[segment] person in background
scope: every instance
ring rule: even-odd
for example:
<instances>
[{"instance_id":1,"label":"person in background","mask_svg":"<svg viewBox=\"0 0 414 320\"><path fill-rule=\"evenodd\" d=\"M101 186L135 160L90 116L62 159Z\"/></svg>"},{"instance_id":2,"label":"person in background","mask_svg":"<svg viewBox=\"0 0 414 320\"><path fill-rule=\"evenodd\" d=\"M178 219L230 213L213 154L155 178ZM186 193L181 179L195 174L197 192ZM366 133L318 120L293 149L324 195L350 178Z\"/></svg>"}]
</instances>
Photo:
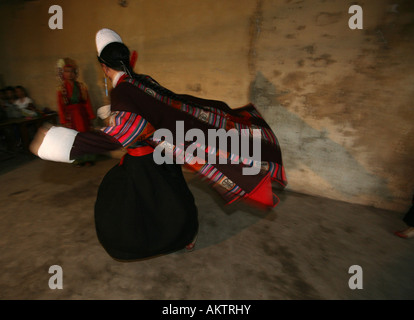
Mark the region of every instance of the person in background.
<instances>
[{"instance_id":1,"label":"person in background","mask_svg":"<svg viewBox=\"0 0 414 320\"><path fill-rule=\"evenodd\" d=\"M412 204L409 210L408 210L403 218L403 220L406 224L408 227L405 229L401 231L396 231L395 234L396 235L402 238L413 238L414 236L414 195L412 199Z\"/></svg>"},{"instance_id":2,"label":"person in background","mask_svg":"<svg viewBox=\"0 0 414 320\"><path fill-rule=\"evenodd\" d=\"M5 98L3 106L6 111L8 119L22 118L23 116L19 109L18 108L14 103L16 99L15 88L11 86L9 86L4 89Z\"/></svg>"},{"instance_id":3,"label":"person in background","mask_svg":"<svg viewBox=\"0 0 414 320\"><path fill-rule=\"evenodd\" d=\"M14 105L16 105L18 109L19 109L23 116L27 117L32 118L36 117L40 115L40 112L37 111L34 105L33 101L28 95L26 89L22 86L15 86L15 90L16 100L14 100Z\"/></svg>"},{"instance_id":4,"label":"person in background","mask_svg":"<svg viewBox=\"0 0 414 320\"><path fill-rule=\"evenodd\" d=\"M1 88L0 93L0 121L4 121L8 119L6 110L5 105L5 100L6 96L3 88L2 90Z\"/></svg>"},{"instance_id":5,"label":"person in background","mask_svg":"<svg viewBox=\"0 0 414 320\"><path fill-rule=\"evenodd\" d=\"M4 105L5 103L5 94L3 89L1 89L0 92L0 122L4 122L8 119L6 110ZM0 127L0 146L6 145L7 150L9 146L9 131L7 127Z\"/></svg>"},{"instance_id":6,"label":"person in background","mask_svg":"<svg viewBox=\"0 0 414 320\"><path fill-rule=\"evenodd\" d=\"M59 59L57 66L60 83L57 94L59 117L60 123L66 127L81 132L85 132L92 131L92 121L95 117L92 107L87 88L83 83L77 80L79 70L76 62L70 58ZM85 154L76 159L74 163L77 166L92 165L95 163L96 155Z\"/></svg>"},{"instance_id":7,"label":"person in background","mask_svg":"<svg viewBox=\"0 0 414 320\"><path fill-rule=\"evenodd\" d=\"M10 120L23 118L23 115L15 104L16 97L15 88L12 86L6 86L3 90L4 97L2 101L2 108L6 114L7 120ZM16 151L22 148L22 139L20 131L17 124L12 124L10 127L3 130L3 136L7 143L7 148L12 151Z\"/></svg>"}]
</instances>

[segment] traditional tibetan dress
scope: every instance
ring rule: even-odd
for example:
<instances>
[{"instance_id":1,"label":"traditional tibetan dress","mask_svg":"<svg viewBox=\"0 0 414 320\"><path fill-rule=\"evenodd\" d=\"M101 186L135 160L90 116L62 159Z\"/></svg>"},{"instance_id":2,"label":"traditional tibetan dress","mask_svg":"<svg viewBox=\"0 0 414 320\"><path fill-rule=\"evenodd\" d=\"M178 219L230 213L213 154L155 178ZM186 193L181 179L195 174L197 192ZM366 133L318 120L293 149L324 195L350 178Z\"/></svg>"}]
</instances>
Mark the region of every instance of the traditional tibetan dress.
<instances>
[{"instance_id":1,"label":"traditional tibetan dress","mask_svg":"<svg viewBox=\"0 0 414 320\"><path fill-rule=\"evenodd\" d=\"M95 118L87 90L83 84L77 81L71 83L68 81L64 81L58 91L58 97L59 117L60 123L79 132L89 131L91 127L91 120Z\"/></svg>"},{"instance_id":2,"label":"traditional tibetan dress","mask_svg":"<svg viewBox=\"0 0 414 320\"><path fill-rule=\"evenodd\" d=\"M182 249L193 240L198 231L197 209L192 195L183 176L180 164L155 164L153 151L161 145L176 160L180 158L184 164L204 179L223 196L227 203L242 200L269 208L278 204L278 197L272 193L272 181L278 182L282 187L287 183L282 162L281 152L276 136L252 104L238 109L231 109L223 101L207 100L187 95L172 95L149 76L139 75L132 78L122 75L111 94L111 113L110 124L99 132L74 132L68 159L74 159L86 153L99 153L124 147L128 152L122 160L106 174L99 188L95 208L95 218L97 235L102 245L113 258L124 260L141 259ZM207 137L211 129L223 129L227 132L232 129L240 135L246 135L251 147L253 139L252 128L259 130L260 134L259 140L261 145L259 161L243 158L226 150L219 150L206 144L200 148L207 156L212 154L234 160L233 163L205 162L190 161L195 157L180 157L192 141L176 142L156 139L154 133L159 129L168 129L176 138L178 121L184 125L184 130L197 129ZM243 175L243 168L258 166L258 173L254 175Z\"/></svg>"}]
</instances>

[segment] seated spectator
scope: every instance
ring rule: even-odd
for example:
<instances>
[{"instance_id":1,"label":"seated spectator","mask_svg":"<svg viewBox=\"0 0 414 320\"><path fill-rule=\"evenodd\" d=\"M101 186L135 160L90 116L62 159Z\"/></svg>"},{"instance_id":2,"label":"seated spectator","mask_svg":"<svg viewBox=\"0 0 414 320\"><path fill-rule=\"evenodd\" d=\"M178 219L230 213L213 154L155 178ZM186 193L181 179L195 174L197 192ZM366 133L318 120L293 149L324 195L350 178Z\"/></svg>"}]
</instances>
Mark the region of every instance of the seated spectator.
<instances>
[{"instance_id":1,"label":"seated spectator","mask_svg":"<svg viewBox=\"0 0 414 320\"><path fill-rule=\"evenodd\" d=\"M5 93L4 89L1 89L0 92L0 122L3 121L7 120L7 114L5 106Z\"/></svg>"},{"instance_id":2,"label":"seated spectator","mask_svg":"<svg viewBox=\"0 0 414 320\"><path fill-rule=\"evenodd\" d=\"M0 106L4 106L2 105L4 104L6 100L6 96L5 89L0 89Z\"/></svg>"},{"instance_id":3,"label":"seated spectator","mask_svg":"<svg viewBox=\"0 0 414 320\"><path fill-rule=\"evenodd\" d=\"M5 121L9 119L17 118L21 118L22 116L18 109L13 102L15 98L14 93L14 87L7 87L1 90L0 102L1 106L0 108L2 112L0 115L1 121ZM6 145L7 150L14 150L19 147L20 140L20 134L17 125L13 125L10 127L2 127L0 131L0 135L1 143Z\"/></svg>"},{"instance_id":4,"label":"seated spectator","mask_svg":"<svg viewBox=\"0 0 414 320\"><path fill-rule=\"evenodd\" d=\"M14 103L25 117L36 117L40 114L36 109L34 105L33 100L29 97L28 96L27 92L24 87L20 86L16 86L15 89L16 99Z\"/></svg>"},{"instance_id":5,"label":"seated spectator","mask_svg":"<svg viewBox=\"0 0 414 320\"><path fill-rule=\"evenodd\" d=\"M7 114L7 117L10 119L23 117L22 113L20 112L18 108L14 103L15 99L16 101L15 91L14 87L9 86L4 89L5 99L4 104L3 102L3 107Z\"/></svg>"}]
</instances>

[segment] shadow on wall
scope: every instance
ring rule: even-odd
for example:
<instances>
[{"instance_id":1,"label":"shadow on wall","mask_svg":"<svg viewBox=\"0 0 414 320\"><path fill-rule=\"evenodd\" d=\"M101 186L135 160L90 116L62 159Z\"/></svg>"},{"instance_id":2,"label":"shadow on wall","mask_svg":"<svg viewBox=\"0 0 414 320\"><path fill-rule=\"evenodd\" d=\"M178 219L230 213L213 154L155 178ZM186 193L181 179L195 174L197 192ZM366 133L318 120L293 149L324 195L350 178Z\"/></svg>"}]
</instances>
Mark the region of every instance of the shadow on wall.
<instances>
[{"instance_id":1,"label":"shadow on wall","mask_svg":"<svg viewBox=\"0 0 414 320\"><path fill-rule=\"evenodd\" d=\"M249 98L251 102L255 104L258 109L274 131L280 143L289 183L288 187L295 191L295 186L302 185L301 181L289 181L289 170L300 170L304 167L308 168L316 175L328 183L348 201L352 201L352 198L360 196L379 197L383 200L393 200L392 194L388 188L386 179L374 175L363 166L341 145L329 139L329 132L324 130L318 131L310 126L298 116L290 112L278 102L278 97L283 94L277 91L274 85L262 75L259 71L250 86ZM322 188L316 182L306 182L306 186L314 184L313 193L317 192L320 196L324 196Z\"/></svg>"}]
</instances>

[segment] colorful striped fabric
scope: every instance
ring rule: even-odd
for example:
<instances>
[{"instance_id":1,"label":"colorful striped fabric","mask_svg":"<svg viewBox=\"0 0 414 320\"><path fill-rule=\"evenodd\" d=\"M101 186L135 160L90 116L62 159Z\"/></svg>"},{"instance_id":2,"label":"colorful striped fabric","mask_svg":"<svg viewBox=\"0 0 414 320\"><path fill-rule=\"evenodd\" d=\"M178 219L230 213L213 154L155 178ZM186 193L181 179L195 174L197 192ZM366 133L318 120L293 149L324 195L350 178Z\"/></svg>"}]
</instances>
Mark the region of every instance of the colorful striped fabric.
<instances>
[{"instance_id":1,"label":"colorful striped fabric","mask_svg":"<svg viewBox=\"0 0 414 320\"><path fill-rule=\"evenodd\" d=\"M146 93L152 96L156 99L160 101L184 112L218 129L224 129L226 130L235 129L242 135L244 130L249 130L251 137L253 134L252 129L260 129L262 139L273 144L278 144L277 138L271 129L263 126L256 125L252 125L252 121L257 120L263 121L264 120L258 111L254 109L244 110L240 112L241 117L237 117L216 108L202 108L165 97L133 78L126 78L125 81L134 85ZM147 79L151 81L151 77L147 76Z\"/></svg>"},{"instance_id":2,"label":"colorful striped fabric","mask_svg":"<svg viewBox=\"0 0 414 320\"><path fill-rule=\"evenodd\" d=\"M155 129L148 121L138 114L122 111L115 111L111 117L110 126L102 129L105 133L115 137L125 148L135 148L140 146L140 141L144 141L154 147L161 145L168 154L178 163L182 163L202 177L230 203L243 198L248 199L254 192L249 193L218 169L218 166L199 159L193 154L185 154L188 144L172 144L166 141L155 140L153 136ZM234 128L240 136L257 137L257 132L252 131L257 128L260 133L260 139L279 148L279 144L275 135L265 122L258 111L251 105L246 108L240 108L236 114L230 114L217 108L209 107L201 107L181 102L162 95L132 78L127 78L123 81L129 82L152 97L180 111L184 112L217 129L223 129L227 132ZM223 155L228 161L232 160L236 161L239 168L245 166L254 166L260 168L260 174L263 178L262 182L267 184L265 190L271 190L270 180L277 181L284 187L287 183L283 165L274 162L264 161L256 161L216 149L212 150L209 145L201 146L205 156L209 153ZM275 206L279 199L271 193L266 201L266 206ZM264 189L260 189L258 193L260 194ZM257 193L253 196L257 198Z\"/></svg>"},{"instance_id":3,"label":"colorful striped fabric","mask_svg":"<svg viewBox=\"0 0 414 320\"><path fill-rule=\"evenodd\" d=\"M100 129L105 133L112 136L116 139L126 148L131 147L138 141L142 141L147 139L154 133L154 129L144 118L139 115L130 112L119 111L112 113L110 120L110 126Z\"/></svg>"},{"instance_id":4,"label":"colorful striped fabric","mask_svg":"<svg viewBox=\"0 0 414 320\"><path fill-rule=\"evenodd\" d=\"M216 108L211 108L207 111L196 106L180 102L163 96L152 89L147 87L140 82L132 78L126 78L125 81L130 83L137 87L146 93L163 102L173 107L191 115L200 120L206 122L218 129L224 129L227 131L235 128L240 135L245 135L246 131L251 136L253 136L253 129L259 129L261 134L261 139L271 143L280 148L277 138L271 128L264 126L252 125L253 120L265 121L258 110L253 107L248 109L247 108L240 111L240 116L237 117ZM249 165L256 165L260 166L263 172L269 172L272 179L276 179L284 186L288 183L285 175L283 166L272 162L262 162L259 164L255 164L251 161L244 159L240 157L240 162ZM232 159L235 155L227 154L228 158ZM151 77L147 76L148 80L153 81Z\"/></svg>"}]
</instances>

